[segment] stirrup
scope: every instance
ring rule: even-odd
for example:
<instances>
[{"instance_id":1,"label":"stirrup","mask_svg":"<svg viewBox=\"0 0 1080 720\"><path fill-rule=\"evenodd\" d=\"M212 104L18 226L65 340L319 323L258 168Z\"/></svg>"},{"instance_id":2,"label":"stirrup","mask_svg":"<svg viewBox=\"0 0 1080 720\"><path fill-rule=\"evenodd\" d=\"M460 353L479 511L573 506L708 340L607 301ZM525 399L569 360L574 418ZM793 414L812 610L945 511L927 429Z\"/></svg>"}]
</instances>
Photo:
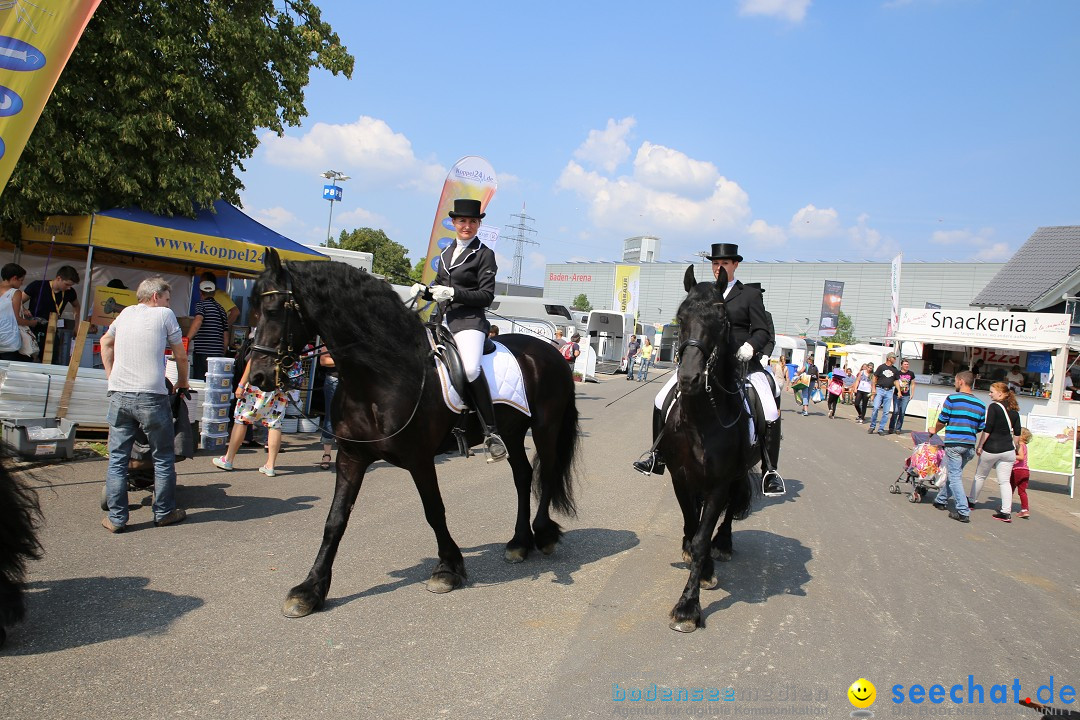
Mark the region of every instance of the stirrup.
<instances>
[{"instance_id":1,"label":"stirrup","mask_svg":"<svg viewBox=\"0 0 1080 720\"><path fill-rule=\"evenodd\" d=\"M781 475L776 470L767 470L762 476L762 492L765 497L778 497L786 494L786 485ZM780 491L769 492L767 489L770 483L774 479L779 481Z\"/></svg>"},{"instance_id":2,"label":"stirrup","mask_svg":"<svg viewBox=\"0 0 1080 720\"><path fill-rule=\"evenodd\" d=\"M653 450L645 453L636 461L632 463L633 468L643 475L650 476L654 474L663 476L666 464L659 460L657 453Z\"/></svg>"},{"instance_id":3,"label":"stirrup","mask_svg":"<svg viewBox=\"0 0 1080 720\"><path fill-rule=\"evenodd\" d=\"M504 443L500 436L496 433L492 432L486 436L483 444L485 453L487 457L486 462L490 464L506 459L508 452Z\"/></svg>"}]
</instances>

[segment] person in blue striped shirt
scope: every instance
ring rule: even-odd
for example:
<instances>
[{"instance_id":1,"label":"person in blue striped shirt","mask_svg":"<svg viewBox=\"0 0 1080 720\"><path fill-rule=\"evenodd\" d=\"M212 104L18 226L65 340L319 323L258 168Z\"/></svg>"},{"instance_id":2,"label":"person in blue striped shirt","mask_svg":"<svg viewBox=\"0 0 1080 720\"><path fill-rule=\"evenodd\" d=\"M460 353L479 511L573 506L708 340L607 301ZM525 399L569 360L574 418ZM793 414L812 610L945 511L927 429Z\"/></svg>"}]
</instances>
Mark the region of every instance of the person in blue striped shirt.
<instances>
[{"instance_id":1,"label":"person in blue striped shirt","mask_svg":"<svg viewBox=\"0 0 1080 720\"><path fill-rule=\"evenodd\" d=\"M975 449L978 435L983 431L987 406L970 392L974 377L971 371L963 371L955 375L954 386L956 392L947 396L932 433L936 434L945 429L944 438L947 479L934 501L934 506L941 510L947 510L949 497L953 498L955 509L949 512L949 517L964 523L970 522L970 507L964 491L962 478L964 466L976 456Z\"/></svg>"}]
</instances>

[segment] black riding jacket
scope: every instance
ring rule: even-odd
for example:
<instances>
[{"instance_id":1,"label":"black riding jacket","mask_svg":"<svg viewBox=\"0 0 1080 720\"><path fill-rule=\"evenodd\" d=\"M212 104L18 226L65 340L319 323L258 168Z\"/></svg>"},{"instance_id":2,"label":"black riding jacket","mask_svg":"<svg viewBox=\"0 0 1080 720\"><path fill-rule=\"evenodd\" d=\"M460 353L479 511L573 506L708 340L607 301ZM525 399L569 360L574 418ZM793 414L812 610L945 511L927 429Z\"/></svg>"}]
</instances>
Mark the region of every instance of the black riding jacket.
<instances>
[{"instance_id":1,"label":"black riding jacket","mask_svg":"<svg viewBox=\"0 0 1080 720\"><path fill-rule=\"evenodd\" d=\"M451 332L472 329L488 332L490 326L484 310L494 301L497 266L494 252L475 237L466 247L453 265L449 264L456 246L456 241L446 248L440 256L440 261L434 284L454 288L454 296L447 307L445 315L447 324ZM433 300L428 290L422 296L427 300Z\"/></svg>"}]
</instances>

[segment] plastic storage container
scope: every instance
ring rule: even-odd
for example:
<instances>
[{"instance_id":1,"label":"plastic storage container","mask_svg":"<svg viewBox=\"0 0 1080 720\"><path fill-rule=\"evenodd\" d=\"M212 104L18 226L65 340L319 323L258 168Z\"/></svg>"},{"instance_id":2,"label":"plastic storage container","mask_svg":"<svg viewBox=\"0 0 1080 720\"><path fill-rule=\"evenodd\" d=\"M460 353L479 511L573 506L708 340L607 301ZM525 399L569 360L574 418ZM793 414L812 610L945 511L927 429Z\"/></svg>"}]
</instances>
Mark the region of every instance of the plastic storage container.
<instances>
[{"instance_id":1,"label":"plastic storage container","mask_svg":"<svg viewBox=\"0 0 1080 720\"><path fill-rule=\"evenodd\" d=\"M205 391L205 398L204 405L229 405L233 398L232 390L216 389Z\"/></svg>"},{"instance_id":2,"label":"plastic storage container","mask_svg":"<svg viewBox=\"0 0 1080 720\"><path fill-rule=\"evenodd\" d=\"M302 433L311 433L318 432L320 428L319 425L319 418L314 418L310 419L306 418L300 418L298 422L298 431Z\"/></svg>"},{"instance_id":3,"label":"plastic storage container","mask_svg":"<svg viewBox=\"0 0 1080 720\"><path fill-rule=\"evenodd\" d=\"M204 421L209 420L230 420L230 407L227 403L223 405L204 405L203 408L202 418Z\"/></svg>"},{"instance_id":4,"label":"plastic storage container","mask_svg":"<svg viewBox=\"0 0 1080 720\"><path fill-rule=\"evenodd\" d=\"M234 359L229 357L212 357L207 359L207 375L227 375L231 377L234 371Z\"/></svg>"},{"instance_id":5,"label":"plastic storage container","mask_svg":"<svg viewBox=\"0 0 1080 720\"><path fill-rule=\"evenodd\" d=\"M27 458L42 459L62 457L71 458L73 454L77 424L65 419L51 418L31 418L29 419L5 419L2 423L2 441L5 449Z\"/></svg>"},{"instance_id":6,"label":"plastic storage container","mask_svg":"<svg viewBox=\"0 0 1080 720\"><path fill-rule=\"evenodd\" d=\"M229 434L212 435L203 433L200 436L200 446L203 450L217 452L223 452L228 446Z\"/></svg>"},{"instance_id":7,"label":"plastic storage container","mask_svg":"<svg viewBox=\"0 0 1080 720\"><path fill-rule=\"evenodd\" d=\"M205 384L208 393L217 390L232 390L233 386L233 378L232 374L214 374L208 373L205 378Z\"/></svg>"},{"instance_id":8,"label":"plastic storage container","mask_svg":"<svg viewBox=\"0 0 1080 720\"><path fill-rule=\"evenodd\" d=\"M204 419L200 421L200 433L214 436L223 435L227 435L229 431L228 426L230 421L226 420L212 420Z\"/></svg>"},{"instance_id":9,"label":"plastic storage container","mask_svg":"<svg viewBox=\"0 0 1080 720\"><path fill-rule=\"evenodd\" d=\"M281 433L288 434L296 433L298 429L298 423L297 418L287 416L282 418L281 425Z\"/></svg>"}]
</instances>

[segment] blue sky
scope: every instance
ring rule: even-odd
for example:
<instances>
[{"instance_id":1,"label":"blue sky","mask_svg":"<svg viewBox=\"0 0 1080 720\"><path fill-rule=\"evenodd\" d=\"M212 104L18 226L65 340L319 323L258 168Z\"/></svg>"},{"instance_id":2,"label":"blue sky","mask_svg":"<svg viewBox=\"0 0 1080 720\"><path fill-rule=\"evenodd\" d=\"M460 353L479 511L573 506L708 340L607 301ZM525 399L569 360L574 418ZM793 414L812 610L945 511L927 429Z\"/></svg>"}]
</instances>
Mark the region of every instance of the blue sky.
<instances>
[{"instance_id":1,"label":"blue sky","mask_svg":"<svg viewBox=\"0 0 1080 720\"><path fill-rule=\"evenodd\" d=\"M515 247L506 228L524 205L539 245L525 247L523 282L541 285L545 263L619 259L622 238L648 233L661 237L661 260L684 261L713 242L737 242L748 259L889 259L900 250L910 260L1006 260L1038 226L1080 224L1080 41L1080 3L1067 0L1030 2L963 0L715 0L711 2L375 3L321 0L320 7L357 60L352 81L318 70L305 93L309 117L281 139L269 132L245 167L243 201L246 212L298 242L325 241L330 204L321 197L324 169L346 172L343 202L334 204L333 231L371 225L407 247L414 262L424 254L443 180L456 159L477 154L491 162L500 183L484 224L499 227L500 280L509 277Z\"/></svg>"}]
</instances>

